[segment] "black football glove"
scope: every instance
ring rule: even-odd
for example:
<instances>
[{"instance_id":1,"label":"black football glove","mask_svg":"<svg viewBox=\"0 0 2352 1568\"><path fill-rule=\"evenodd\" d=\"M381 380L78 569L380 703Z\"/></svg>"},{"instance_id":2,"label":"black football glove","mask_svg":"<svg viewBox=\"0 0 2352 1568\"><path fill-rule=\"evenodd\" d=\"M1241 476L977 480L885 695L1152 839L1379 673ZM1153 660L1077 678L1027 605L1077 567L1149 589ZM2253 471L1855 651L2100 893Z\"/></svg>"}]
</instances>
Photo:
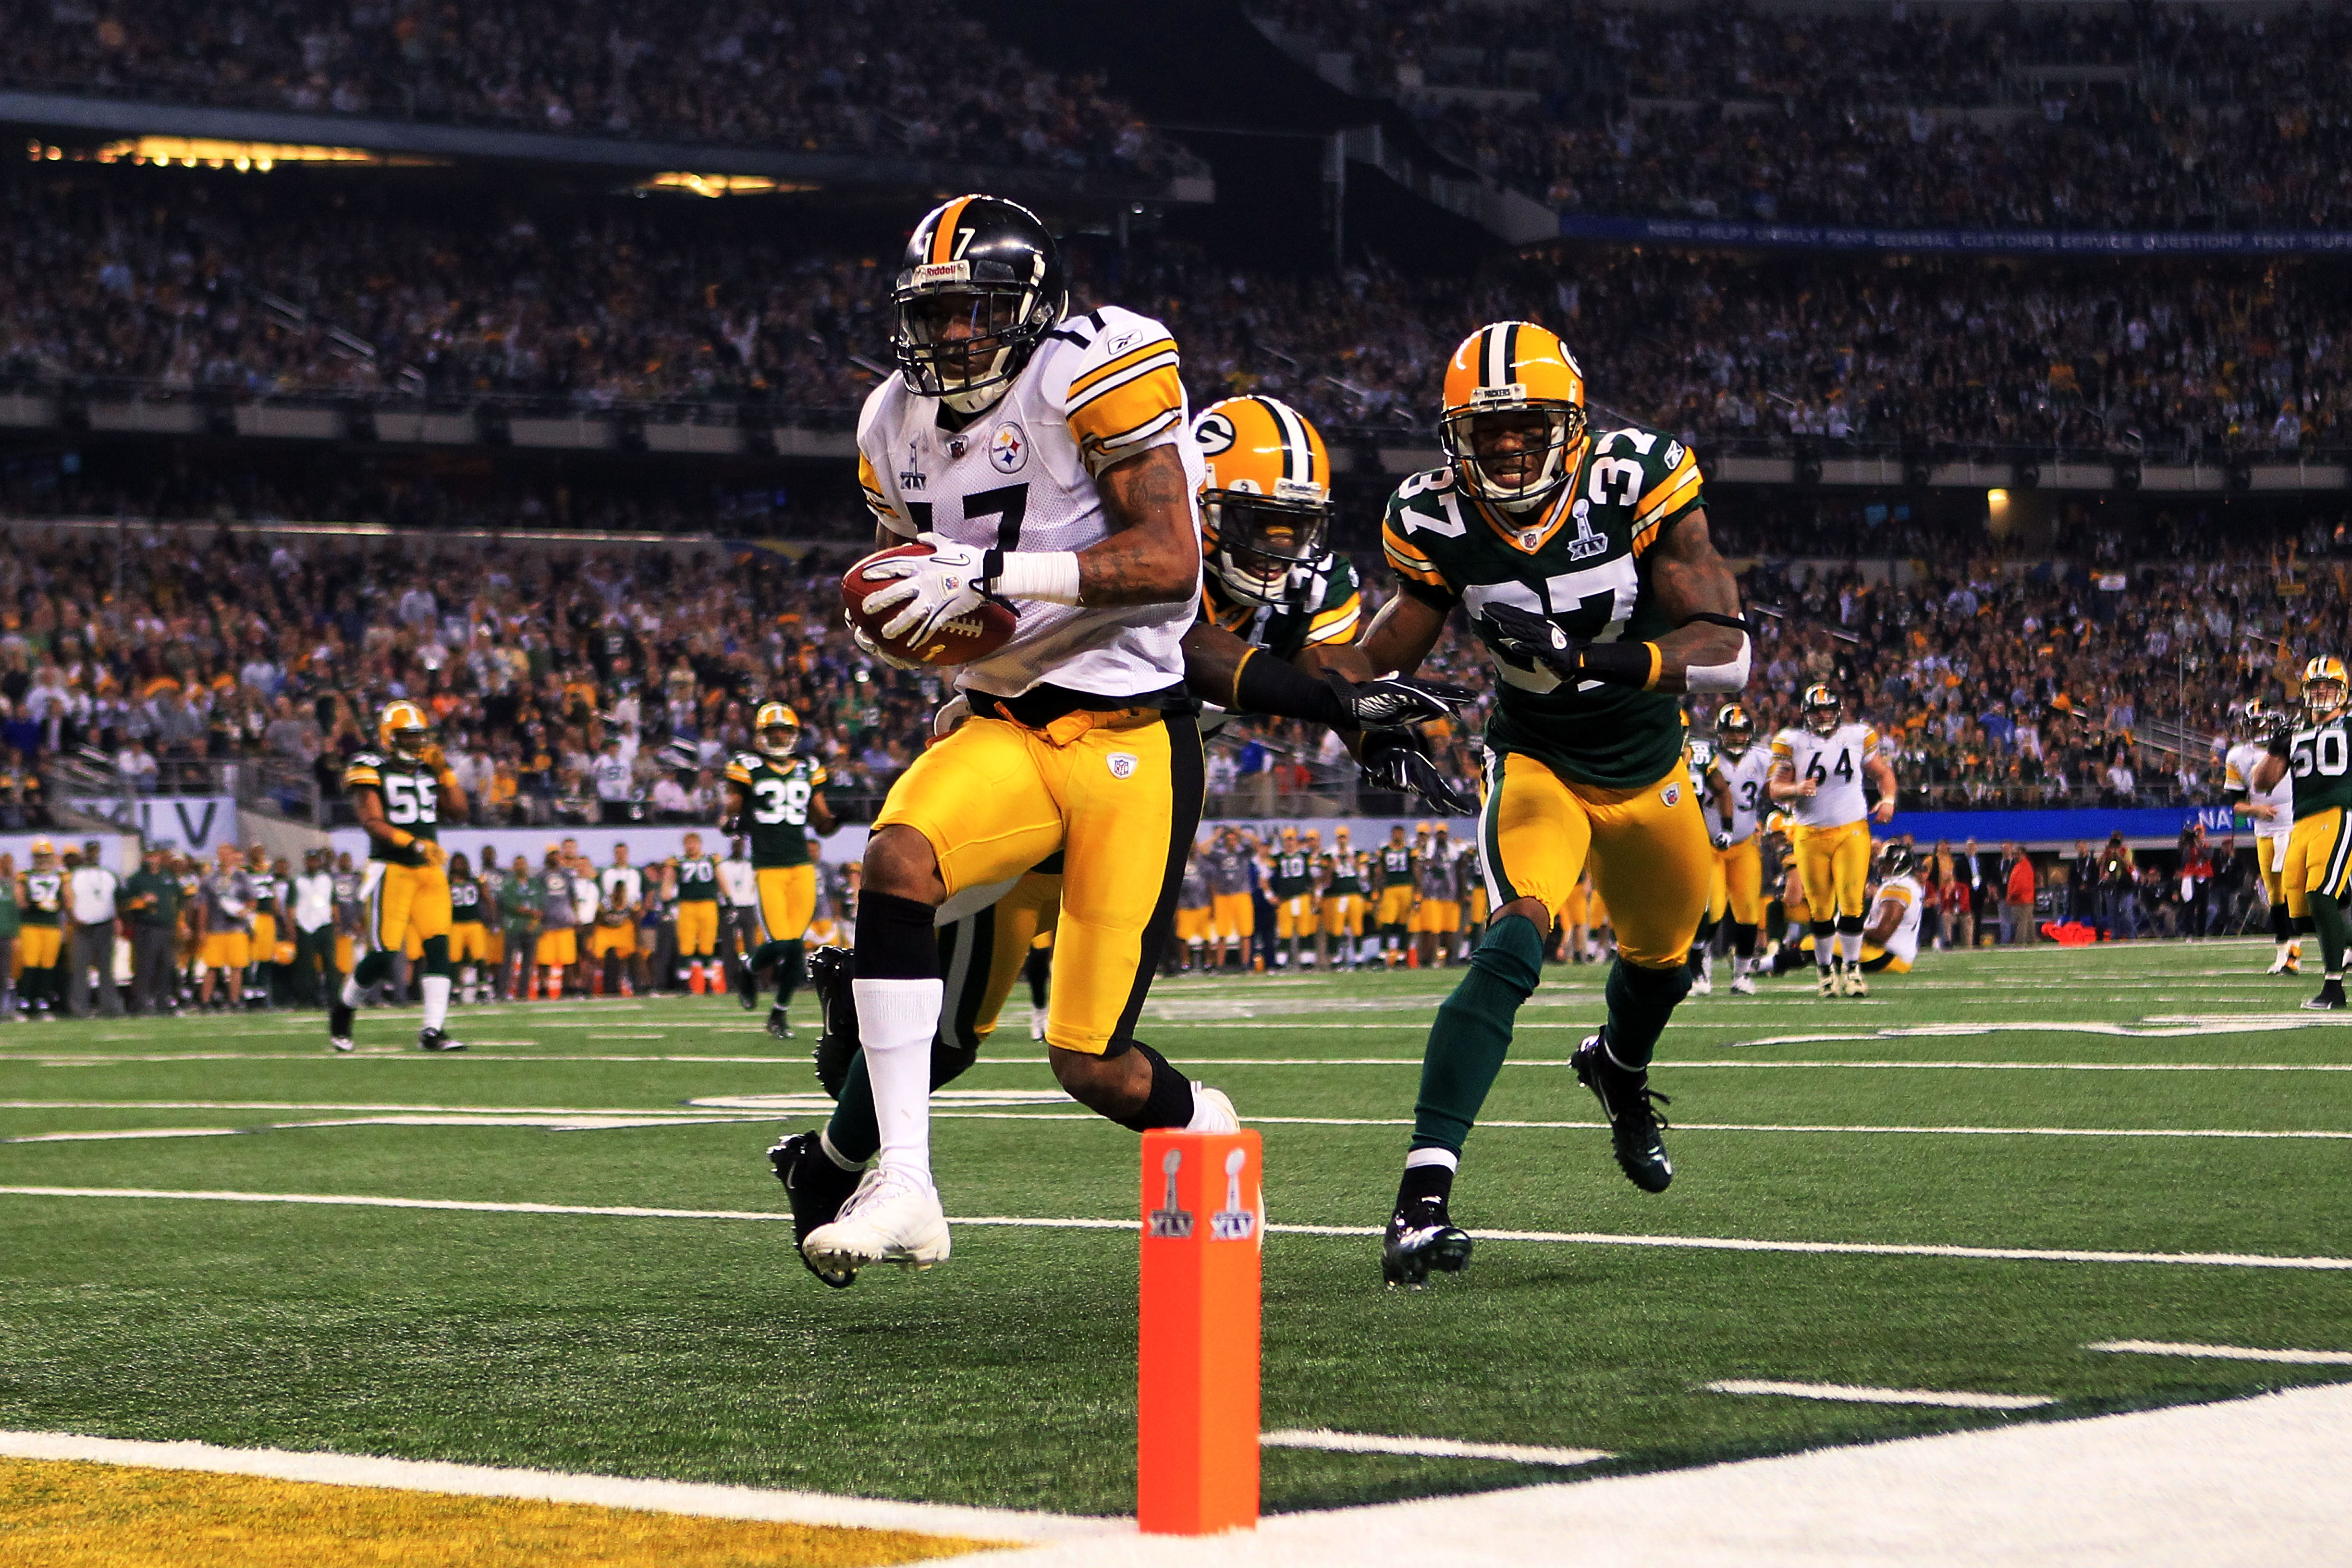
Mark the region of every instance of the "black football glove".
<instances>
[{"instance_id":1,"label":"black football glove","mask_svg":"<svg viewBox=\"0 0 2352 1568\"><path fill-rule=\"evenodd\" d=\"M1360 758L1365 781L1375 788L1415 795L1433 811L1443 815L1475 816L1481 806L1476 795L1444 776L1413 733L1391 731L1371 734L1363 741Z\"/></svg>"},{"instance_id":2,"label":"black football glove","mask_svg":"<svg viewBox=\"0 0 2352 1568\"><path fill-rule=\"evenodd\" d=\"M1385 678L1352 684L1332 672L1326 676L1339 698L1344 719L1340 728L1368 731L1411 727L1451 717L1454 708L1472 702L1476 693L1467 686L1402 677Z\"/></svg>"},{"instance_id":3,"label":"black football glove","mask_svg":"<svg viewBox=\"0 0 2352 1568\"><path fill-rule=\"evenodd\" d=\"M1501 658L1526 669L1546 668L1565 682L1580 679L1577 643L1563 629L1543 616L1517 605L1490 601L1478 620L1476 629L1491 649Z\"/></svg>"}]
</instances>

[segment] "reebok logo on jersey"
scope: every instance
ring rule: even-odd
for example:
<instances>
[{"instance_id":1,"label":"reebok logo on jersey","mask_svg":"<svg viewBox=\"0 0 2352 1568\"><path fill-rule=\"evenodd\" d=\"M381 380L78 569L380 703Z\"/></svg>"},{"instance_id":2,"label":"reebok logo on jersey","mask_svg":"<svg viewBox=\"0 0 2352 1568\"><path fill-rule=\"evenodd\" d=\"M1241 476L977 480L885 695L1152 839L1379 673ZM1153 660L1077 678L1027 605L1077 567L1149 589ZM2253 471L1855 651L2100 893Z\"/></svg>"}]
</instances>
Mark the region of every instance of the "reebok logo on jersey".
<instances>
[{"instance_id":1,"label":"reebok logo on jersey","mask_svg":"<svg viewBox=\"0 0 2352 1568\"><path fill-rule=\"evenodd\" d=\"M1121 752L1109 753L1107 759L1108 769L1114 778L1124 781L1135 773L1139 759L1134 754Z\"/></svg>"},{"instance_id":2,"label":"reebok logo on jersey","mask_svg":"<svg viewBox=\"0 0 2352 1568\"><path fill-rule=\"evenodd\" d=\"M989 461L998 471L1008 474L1016 472L1025 465L1028 448L1025 434L1017 424L1006 423L996 427L990 439Z\"/></svg>"}]
</instances>

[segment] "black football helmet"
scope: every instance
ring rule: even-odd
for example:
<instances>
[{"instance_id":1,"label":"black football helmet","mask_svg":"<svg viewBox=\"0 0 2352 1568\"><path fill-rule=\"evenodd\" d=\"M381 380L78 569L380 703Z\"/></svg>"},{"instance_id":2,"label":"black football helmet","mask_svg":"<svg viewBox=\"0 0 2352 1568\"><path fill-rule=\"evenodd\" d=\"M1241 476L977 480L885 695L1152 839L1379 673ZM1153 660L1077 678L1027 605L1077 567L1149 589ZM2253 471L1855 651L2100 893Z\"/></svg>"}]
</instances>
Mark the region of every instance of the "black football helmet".
<instances>
[{"instance_id":1,"label":"black football helmet","mask_svg":"<svg viewBox=\"0 0 2352 1568\"><path fill-rule=\"evenodd\" d=\"M1807 688L1802 695L1801 705L1804 725L1815 735L1827 736L1833 732L1843 721L1843 707L1842 699L1834 689L1826 684L1817 683Z\"/></svg>"},{"instance_id":2,"label":"black football helmet","mask_svg":"<svg viewBox=\"0 0 2352 1568\"><path fill-rule=\"evenodd\" d=\"M1037 216L1009 199L971 194L952 199L925 216L911 234L892 292L894 355L909 389L922 396L940 398L960 413L973 414L999 398L1067 310L1066 275L1052 237Z\"/></svg>"},{"instance_id":3,"label":"black football helmet","mask_svg":"<svg viewBox=\"0 0 2352 1568\"><path fill-rule=\"evenodd\" d=\"M1728 704L1717 712L1715 725L1717 741L1722 751L1734 757L1743 754L1753 742L1755 735L1754 721L1743 705Z\"/></svg>"},{"instance_id":4,"label":"black football helmet","mask_svg":"<svg viewBox=\"0 0 2352 1568\"><path fill-rule=\"evenodd\" d=\"M1884 879L1910 875L1916 868L1916 858L1913 849L1899 842L1893 842L1885 847L1881 856L1880 873Z\"/></svg>"}]
</instances>

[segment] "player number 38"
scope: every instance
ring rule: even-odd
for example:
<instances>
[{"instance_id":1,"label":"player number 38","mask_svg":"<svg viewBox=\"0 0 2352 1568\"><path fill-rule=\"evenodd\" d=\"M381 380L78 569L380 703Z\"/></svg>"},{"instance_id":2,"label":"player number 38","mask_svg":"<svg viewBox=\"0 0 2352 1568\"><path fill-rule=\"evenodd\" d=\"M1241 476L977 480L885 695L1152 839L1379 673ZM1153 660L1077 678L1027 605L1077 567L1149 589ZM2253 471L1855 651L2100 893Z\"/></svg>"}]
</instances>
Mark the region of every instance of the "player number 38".
<instances>
[{"instance_id":1,"label":"player number 38","mask_svg":"<svg viewBox=\"0 0 2352 1568\"><path fill-rule=\"evenodd\" d=\"M757 803L752 812L753 819L762 825L788 824L799 826L806 824L808 806L814 793L812 786L803 780L761 779L754 784L753 792Z\"/></svg>"}]
</instances>

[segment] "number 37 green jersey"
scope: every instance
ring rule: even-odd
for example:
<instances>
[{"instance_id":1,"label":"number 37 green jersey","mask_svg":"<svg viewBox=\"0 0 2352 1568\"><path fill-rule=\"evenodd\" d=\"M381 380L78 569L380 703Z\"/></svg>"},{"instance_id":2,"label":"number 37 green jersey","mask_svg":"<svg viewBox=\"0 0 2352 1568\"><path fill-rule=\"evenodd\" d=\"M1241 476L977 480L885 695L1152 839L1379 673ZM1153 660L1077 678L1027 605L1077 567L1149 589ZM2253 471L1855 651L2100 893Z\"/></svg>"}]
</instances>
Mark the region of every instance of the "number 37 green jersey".
<instances>
[{"instance_id":1,"label":"number 37 green jersey","mask_svg":"<svg viewBox=\"0 0 2352 1568\"><path fill-rule=\"evenodd\" d=\"M812 858L807 828L811 802L828 777L823 764L810 757L795 757L780 762L755 753L737 753L726 767L726 780L742 789L749 797L741 826L751 842L751 862L754 868L809 864Z\"/></svg>"},{"instance_id":2,"label":"number 37 green jersey","mask_svg":"<svg viewBox=\"0 0 2352 1568\"><path fill-rule=\"evenodd\" d=\"M1451 466L1413 476L1400 486L1388 505L1383 526L1384 554L1405 591L1443 611L1460 604L1475 622L1486 605L1500 602L1544 615L1580 643L1652 640L1673 629L1642 559L1680 520L1703 506L1699 466L1688 447L1663 432L1631 426L1596 435L1574 476L1540 511L1513 514L1468 494ZM1569 781L1606 788L1638 788L1664 777L1681 757L1685 727L1675 696L1588 680L1569 687L1545 668L1526 669L1496 658L1499 698L1486 736L1491 749L1530 755Z\"/></svg>"}]
</instances>

